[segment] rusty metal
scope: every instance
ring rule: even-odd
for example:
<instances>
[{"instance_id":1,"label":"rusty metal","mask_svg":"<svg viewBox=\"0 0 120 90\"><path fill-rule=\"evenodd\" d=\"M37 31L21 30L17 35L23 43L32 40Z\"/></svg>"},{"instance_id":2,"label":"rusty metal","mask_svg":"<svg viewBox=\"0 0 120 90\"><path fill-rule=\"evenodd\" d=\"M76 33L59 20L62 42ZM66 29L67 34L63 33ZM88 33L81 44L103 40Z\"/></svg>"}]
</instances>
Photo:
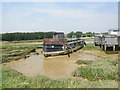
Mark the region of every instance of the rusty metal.
<instances>
[{"instance_id":1,"label":"rusty metal","mask_svg":"<svg viewBox=\"0 0 120 90\"><path fill-rule=\"evenodd\" d=\"M54 39L44 38L43 44L67 44L67 39Z\"/></svg>"}]
</instances>

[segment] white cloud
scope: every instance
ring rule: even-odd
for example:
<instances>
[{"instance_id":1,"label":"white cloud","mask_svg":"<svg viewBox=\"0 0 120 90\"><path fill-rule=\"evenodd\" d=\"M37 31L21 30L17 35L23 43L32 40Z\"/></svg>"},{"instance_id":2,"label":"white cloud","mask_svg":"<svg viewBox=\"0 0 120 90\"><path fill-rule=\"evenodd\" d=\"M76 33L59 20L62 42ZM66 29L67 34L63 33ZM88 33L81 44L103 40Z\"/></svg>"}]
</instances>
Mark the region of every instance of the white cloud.
<instances>
[{"instance_id":1,"label":"white cloud","mask_svg":"<svg viewBox=\"0 0 120 90\"><path fill-rule=\"evenodd\" d=\"M110 14L108 13L100 13L93 10L93 8L98 8L102 7L102 4L98 6L94 5L94 7L92 7L91 6L87 4L86 6L87 8L91 7L92 8L90 9L83 10L81 9L59 9L53 8L55 9L43 8L37 8L33 7L27 8L29 7L23 8L27 10L24 10L20 11L16 9L13 10L7 13L8 14L3 17L3 33L6 32L24 32L41 31L48 31L50 30L63 31L66 33L73 31L80 30L84 32L89 31L102 32L106 31L110 28L115 28L119 25L117 25L118 20L117 15L119 14L115 13ZM37 16L31 15L35 13L39 14ZM44 14L50 17L42 16L40 15L44 15ZM55 7L57 7L53 4L55 3L51 4ZM25 18L28 18L29 16L29 19L28 20ZM32 17L30 19L29 15L30 16Z\"/></svg>"}]
</instances>

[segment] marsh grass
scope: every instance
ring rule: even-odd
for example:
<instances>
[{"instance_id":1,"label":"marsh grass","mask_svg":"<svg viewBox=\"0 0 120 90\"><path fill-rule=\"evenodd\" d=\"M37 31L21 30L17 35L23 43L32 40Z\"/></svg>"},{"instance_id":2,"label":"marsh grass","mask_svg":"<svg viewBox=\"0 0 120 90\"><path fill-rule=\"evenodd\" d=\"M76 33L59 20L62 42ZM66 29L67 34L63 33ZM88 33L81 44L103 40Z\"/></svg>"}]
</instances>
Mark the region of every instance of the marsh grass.
<instances>
[{"instance_id":1,"label":"marsh grass","mask_svg":"<svg viewBox=\"0 0 120 90\"><path fill-rule=\"evenodd\" d=\"M2 63L9 62L9 61L18 60L18 59L26 57L26 55L27 55L32 52L35 52L35 49L42 46L43 45L34 44L30 44L32 45L14 45L16 46L12 45L8 46L3 46L1 47L2 51Z\"/></svg>"},{"instance_id":2,"label":"marsh grass","mask_svg":"<svg viewBox=\"0 0 120 90\"><path fill-rule=\"evenodd\" d=\"M38 42L42 42L43 40L44 39L40 39L36 40L27 40L15 41L7 42L10 43L27 43Z\"/></svg>"},{"instance_id":3,"label":"marsh grass","mask_svg":"<svg viewBox=\"0 0 120 90\"><path fill-rule=\"evenodd\" d=\"M115 80L114 82L110 80L105 80L101 82L97 81L96 82L90 81L86 79L80 78L74 78L58 79L54 80L40 75L33 77L27 77L22 75L22 74L11 69L9 67L3 66L3 71L2 69L3 77L2 88L99 88L97 87L102 88L100 87L104 88L108 87L109 88L117 88L118 86L118 84Z\"/></svg>"},{"instance_id":4,"label":"marsh grass","mask_svg":"<svg viewBox=\"0 0 120 90\"><path fill-rule=\"evenodd\" d=\"M94 61L86 60L80 60L75 63L79 64L85 64L88 66L82 66L74 71L72 74L74 76L73 78L59 79L54 80L44 76L39 75L34 77L27 77L16 71L11 69L11 68L4 66L2 68L2 88L118 88L118 82L116 81L118 72L118 61L116 60L98 60ZM10 45L12 46L5 46L1 47L3 55L3 62L9 62L7 61L17 60L24 57L31 52L34 52L36 48L42 46L40 45L20 45L14 46ZM91 44L89 44L84 47L84 50L102 50L98 47L96 47Z\"/></svg>"},{"instance_id":5,"label":"marsh grass","mask_svg":"<svg viewBox=\"0 0 120 90\"><path fill-rule=\"evenodd\" d=\"M97 60L88 65L87 66L83 66L75 70L72 74L74 77L79 77L86 78L91 81L102 80L116 80L118 77L118 67L116 66L117 62L118 61L106 60Z\"/></svg>"},{"instance_id":6,"label":"marsh grass","mask_svg":"<svg viewBox=\"0 0 120 90\"><path fill-rule=\"evenodd\" d=\"M94 41L94 38L85 38L85 41Z\"/></svg>"},{"instance_id":7,"label":"marsh grass","mask_svg":"<svg viewBox=\"0 0 120 90\"><path fill-rule=\"evenodd\" d=\"M100 47L95 46L92 44L88 44L82 49L85 50L101 50Z\"/></svg>"},{"instance_id":8,"label":"marsh grass","mask_svg":"<svg viewBox=\"0 0 120 90\"><path fill-rule=\"evenodd\" d=\"M87 65L92 63L94 61L90 60L79 60L75 62L79 65L82 64L87 64Z\"/></svg>"},{"instance_id":9,"label":"marsh grass","mask_svg":"<svg viewBox=\"0 0 120 90\"><path fill-rule=\"evenodd\" d=\"M107 54L118 54L120 52L118 51L103 51Z\"/></svg>"}]
</instances>

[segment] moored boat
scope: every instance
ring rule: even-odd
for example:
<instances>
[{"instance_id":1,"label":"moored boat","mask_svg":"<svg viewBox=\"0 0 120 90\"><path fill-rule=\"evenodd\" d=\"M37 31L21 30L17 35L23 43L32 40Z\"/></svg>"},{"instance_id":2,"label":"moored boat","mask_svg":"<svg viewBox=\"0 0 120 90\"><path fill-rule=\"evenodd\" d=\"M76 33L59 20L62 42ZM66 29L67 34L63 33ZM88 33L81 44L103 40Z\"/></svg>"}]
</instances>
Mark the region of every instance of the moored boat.
<instances>
[{"instance_id":1,"label":"moored boat","mask_svg":"<svg viewBox=\"0 0 120 90\"><path fill-rule=\"evenodd\" d=\"M71 38L73 39L64 39L64 33L58 32L60 33L54 33L53 38L44 38L43 45L43 52L45 57L51 56L64 55L71 53L78 50L83 47L85 43L83 39L73 38L75 39Z\"/></svg>"}]
</instances>

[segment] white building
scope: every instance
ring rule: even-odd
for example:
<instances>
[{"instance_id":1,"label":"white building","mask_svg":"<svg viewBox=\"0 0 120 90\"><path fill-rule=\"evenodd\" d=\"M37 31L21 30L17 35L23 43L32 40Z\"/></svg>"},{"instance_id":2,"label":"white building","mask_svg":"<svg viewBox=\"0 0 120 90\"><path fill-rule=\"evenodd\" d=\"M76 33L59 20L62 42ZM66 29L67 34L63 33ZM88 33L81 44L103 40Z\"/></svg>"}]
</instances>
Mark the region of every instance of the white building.
<instances>
[{"instance_id":1,"label":"white building","mask_svg":"<svg viewBox=\"0 0 120 90\"><path fill-rule=\"evenodd\" d=\"M109 29L109 34L114 35L119 35L120 34L120 30L116 29L111 29L110 31Z\"/></svg>"}]
</instances>

